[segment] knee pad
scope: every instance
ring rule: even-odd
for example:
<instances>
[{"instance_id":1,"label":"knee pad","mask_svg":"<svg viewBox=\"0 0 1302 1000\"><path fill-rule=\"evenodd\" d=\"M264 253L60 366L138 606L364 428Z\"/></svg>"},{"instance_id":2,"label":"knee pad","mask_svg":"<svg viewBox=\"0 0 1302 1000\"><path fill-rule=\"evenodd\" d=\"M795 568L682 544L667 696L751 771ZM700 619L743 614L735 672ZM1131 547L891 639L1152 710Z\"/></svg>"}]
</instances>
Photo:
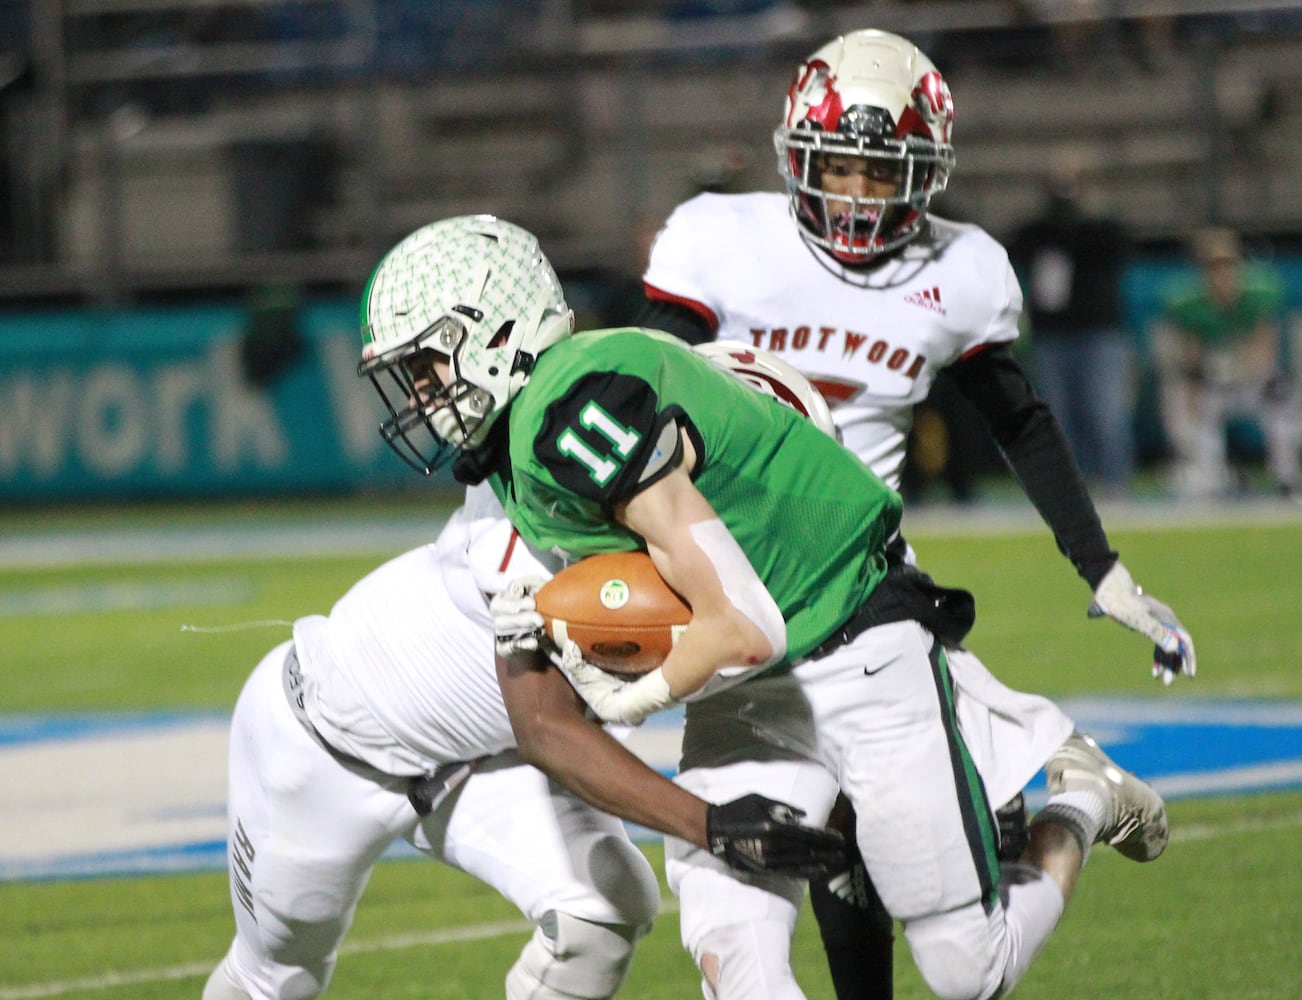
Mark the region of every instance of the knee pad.
<instances>
[{"instance_id":1,"label":"knee pad","mask_svg":"<svg viewBox=\"0 0 1302 1000\"><path fill-rule=\"evenodd\" d=\"M804 1000L804 994L797 985L790 964L791 928L783 921L751 921L717 929L700 938L694 957L704 974L704 993L711 1000L746 1000L761 996L769 1000Z\"/></svg>"},{"instance_id":2,"label":"knee pad","mask_svg":"<svg viewBox=\"0 0 1302 1000\"><path fill-rule=\"evenodd\" d=\"M641 850L625 837L605 836L597 841L587 855L586 863L602 893L616 908L611 920L632 927L649 928L660 909L660 886L654 870Z\"/></svg>"},{"instance_id":3,"label":"knee pad","mask_svg":"<svg viewBox=\"0 0 1302 1000\"><path fill-rule=\"evenodd\" d=\"M635 943L650 927L649 923L638 926L597 924L556 911L548 911L506 977L506 1000L606 1000L614 995L622 983L632 958Z\"/></svg>"},{"instance_id":4,"label":"knee pad","mask_svg":"<svg viewBox=\"0 0 1302 1000\"><path fill-rule=\"evenodd\" d=\"M267 959L278 971L279 980L284 982L281 1000L301 1000L318 996L325 990L333 974L338 957L337 946L349 926L351 914L339 919L333 917L319 922L311 919L295 918L267 907L260 907L258 914L262 940Z\"/></svg>"},{"instance_id":5,"label":"knee pad","mask_svg":"<svg viewBox=\"0 0 1302 1000\"><path fill-rule=\"evenodd\" d=\"M908 921L904 930L916 967L929 988L942 1000L985 1000L998 994L1002 983L1008 950L1002 908L996 907L992 914L987 914L979 901L956 910Z\"/></svg>"},{"instance_id":6,"label":"knee pad","mask_svg":"<svg viewBox=\"0 0 1302 1000\"><path fill-rule=\"evenodd\" d=\"M335 962L333 955L324 969L282 964L263 954L253 954L237 940L233 948L210 975L204 987L201 1000L314 1000L324 992L334 969Z\"/></svg>"},{"instance_id":7,"label":"knee pad","mask_svg":"<svg viewBox=\"0 0 1302 1000\"><path fill-rule=\"evenodd\" d=\"M228 971L228 960L224 960L214 969L204 987L201 1000L255 1000L250 994L235 984L232 977Z\"/></svg>"}]
</instances>

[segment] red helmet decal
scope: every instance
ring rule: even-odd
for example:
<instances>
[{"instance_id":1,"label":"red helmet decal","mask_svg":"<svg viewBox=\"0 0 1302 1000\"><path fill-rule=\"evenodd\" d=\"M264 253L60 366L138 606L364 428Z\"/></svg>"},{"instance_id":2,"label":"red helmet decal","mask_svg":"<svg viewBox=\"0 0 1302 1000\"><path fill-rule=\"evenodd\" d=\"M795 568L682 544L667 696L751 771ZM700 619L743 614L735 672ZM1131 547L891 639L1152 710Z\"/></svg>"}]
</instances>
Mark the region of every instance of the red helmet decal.
<instances>
[{"instance_id":1,"label":"red helmet decal","mask_svg":"<svg viewBox=\"0 0 1302 1000\"><path fill-rule=\"evenodd\" d=\"M918 81L911 94L911 111L924 126L927 137L943 143L949 143L953 120L953 100L948 87L938 71L932 69ZM913 116L906 112L901 123L900 135L920 129L904 129L904 121L910 121Z\"/></svg>"},{"instance_id":2,"label":"red helmet decal","mask_svg":"<svg viewBox=\"0 0 1302 1000\"><path fill-rule=\"evenodd\" d=\"M817 123L827 132L835 131L844 110L840 94L836 91L836 80L828 63L822 60L814 60L804 65L792 83L788 96L792 118L797 113L799 96L809 107L809 112L801 120ZM797 120L788 120L787 127L795 127Z\"/></svg>"},{"instance_id":3,"label":"red helmet decal","mask_svg":"<svg viewBox=\"0 0 1302 1000\"><path fill-rule=\"evenodd\" d=\"M766 391L806 418L811 416L809 409L800 398L798 394L776 375L757 368L734 368L733 372L742 380L762 392ZM743 366L755 362L755 355L751 354L745 358L737 352L730 352L730 356L738 360Z\"/></svg>"}]
</instances>

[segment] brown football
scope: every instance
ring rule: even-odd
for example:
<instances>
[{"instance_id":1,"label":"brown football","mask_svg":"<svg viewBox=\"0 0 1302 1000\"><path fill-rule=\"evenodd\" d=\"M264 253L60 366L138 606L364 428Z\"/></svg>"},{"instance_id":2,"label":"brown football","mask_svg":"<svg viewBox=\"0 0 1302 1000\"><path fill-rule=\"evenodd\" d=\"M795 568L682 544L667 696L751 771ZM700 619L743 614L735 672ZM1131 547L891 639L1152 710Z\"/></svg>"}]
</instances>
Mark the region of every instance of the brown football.
<instances>
[{"instance_id":1,"label":"brown football","mask_svg":"<svg viewBox=\"0 0 1302 1000\"><path fill-rule=\"evenodd\" d=\"M536 608L543 617L548 634L559 645L568 639L578 643L587 661L612 674L630 676L642 675L660 665L691 619L691 608L662 579L649 556L641 551L594 555L581 559L555 575L535 595Z\"/></svg>"}]
</instances>

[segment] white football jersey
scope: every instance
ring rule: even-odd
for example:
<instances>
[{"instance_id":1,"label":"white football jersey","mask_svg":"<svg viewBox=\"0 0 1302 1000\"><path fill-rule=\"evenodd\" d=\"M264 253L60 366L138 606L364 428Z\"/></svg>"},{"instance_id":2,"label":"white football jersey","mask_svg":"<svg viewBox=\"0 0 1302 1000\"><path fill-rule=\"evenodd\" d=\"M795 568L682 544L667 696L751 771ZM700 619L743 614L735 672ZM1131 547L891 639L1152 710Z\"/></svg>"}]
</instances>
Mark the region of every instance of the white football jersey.
<instances>
[{"instance_id":1,"label":"white football jersey","mask_svg":"<svg viewBox=\"0 0 1302 1000\"><path fill-rule=\"evenodd\" d=\"M469 760L516 746L496 676L492 620L487 601L512 578L524 575L549 577L552 573L512 530L488 487L475 487L434 543L395 557L360 580L335 605L328 616L305 616L294 625L294 639L304 679L304 705L309 717L328 743L391 775L414 775L429 772L440 764Z\"/></svg>"},{"instance_id":2,"label":"white football jersey","mask_svg":"<svg viewBox=\"0 0 1302 1000\"><path fill-rule=\"evenodd\" d=\"M847 446L891 486L898 489L914 407L926 398L938 371L983 345L1015 341L1023 297L1004 248L980 227L932 217L920 237L873 269L847 269L803 240L782 193L755 193L738 195L701 194L677 207L655 239L644 283L681 303L711 312L718 321L717 339L736 339L773 352L810 377L828 401Z\"/></svg>"}]
</instances>

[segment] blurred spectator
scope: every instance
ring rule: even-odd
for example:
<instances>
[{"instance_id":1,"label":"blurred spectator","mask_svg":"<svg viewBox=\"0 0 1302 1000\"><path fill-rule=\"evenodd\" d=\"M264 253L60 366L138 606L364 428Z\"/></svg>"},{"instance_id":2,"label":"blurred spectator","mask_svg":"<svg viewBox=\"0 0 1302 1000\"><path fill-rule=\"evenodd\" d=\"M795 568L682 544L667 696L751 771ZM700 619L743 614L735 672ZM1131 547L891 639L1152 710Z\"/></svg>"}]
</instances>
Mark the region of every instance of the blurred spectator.
<instances>
[{"instance_id":1,"label":"blurred spectator","mask_svg":"<svg viewBox=\"0 0 1302 1000\"><path fill-rule=\"evenodd\" d=\"M1299 472L1300 422L1293 382L1281 359L1285 292L1281 277L1268 265L1244 263L1238 235L1229 229L1209 228L1196 233L1191 251L1199 273L1168 290L1155 340L1164 422L1176 452L1175 488L1184 495L1221 496L1235 485L1227 452L1227 431L1234 418L1252 420L1264 440L1267 462L1275 487L1286 495L1297 495Z\"/></svg>"},{"instance_id":2,"label":"blurred spectator","mask_svg":"<svg viewBox=\"0 0 1302 1000\"><path fill-rule=\"evenodd\" d=\"M318 246L317 215L336 199L342 166L339 147L324 129L312 129L300 134L287 133L276 137L258 136L236 140L228 148L231 175L238 195L235 219L235 244L237 251L250 253L303 250Z\"/></svg>"},{"instance_id":3,"label":"blurred spectator","mask_svg":"<svg viewBox=\"0 0 1302 1000\"><path fill-rule=\"evenodd\" d=\"M301 291L292 284L269 282L254 289L248 304L248 321L240 343L240 359L244 377L251 386L267 391L301 359L307 347L299 327L302 299Z\"/></svg>"},{"instance_id":4,"label":"blurred spectator","mask_svg":"<svg viewBox=\"0 0 1302 1000\"><path fill-rule=\"evenodd\" d=\"M629 220L629 239L622 245L625 252L590 277L595 278L603 291L598 300L589 311L571 303L582 321L585 310L592 321L587 325L611 327L637 324L645 308L643 276L647 268L651 246L664 221L664 215L657 211L646 210L633 213ZM745 147L737 144L727 143L702 151L690 172L683 200L702 193L735 194L748 190L752 184L753 159ZM580 321L577 328L585 328Z\"/></svg>"},{"instance_id":5,"label":"blurred spectator","mask_svg":"<svg viewBox=\"0 0 1302 1000\"><path fill-rule=\"evenodd\" d=\"M925 401L916 407L900 480L900 491L908 504L919 504L935 498L936 489L942 487L941 499L947 498L960 505L978 501L978 477L983 474L1003 474L1006 469L987 431L981 414L964 394L947 368L937 374Z\"/></svg>"},{"instance_id":6,"label":"blurred spectator","mask_svg":"<svg viewBox=\"0 0 1302 1000\"><path fill-rule=\"evenodd\" d=\"M54 256L53 209L56 170L39 141L43 133L42 102L37 89L37 69L31 35L31 12L27 3L10 0L0 0L0 264L46 262Z\"/></svg>"},{"instance_id":7,"label":"blurred spectator","mask_svg":"<svg viewBox=\"0 0 1302 1000\"><path fill-rule=\"evenodd\" d=\"M1052 42L1051 51L1055 67L1079 73L1115 72L1119 67L1120 44L1117 36L1120 26L1115 20L1106 16L1109 3L1105 0L1024 0L1023 6L1035 18L1050 27Z\"/></svg>"},{"instance_id":8,"label":"blurred spectator","mask_svg":"<svg viewBox=\"0 0 1302 1000\"><path fill-rule=\"evenodd\" d=\"M24 254L22 243L21 207L26 198L23 162L18 154L20 133L19 122L30 99L32 75L25 50L7 50L7 42L0 42L0 263L20 260Z\"/></svg>"},{"instance_id":9,"label":"blurred spectator","mask_svg":"<svg viewBox=\"0 0 1302 1000\"><path fill-rule=\"evenodd\" d=\"M1083 206L1080 162L1066 157L1053 168L1046 187L1047 198L1042 213L1018 229L1009 241L1009 254L1025 290L1037 389L1058 419L1084 475L1100 484L1104 492L1119 495L1127 491L1133 467L1133 343L1124 326L1122 280L1130 249L1129 235L1119 223L1087 213Z\"/></svg>"}]
</instances>

